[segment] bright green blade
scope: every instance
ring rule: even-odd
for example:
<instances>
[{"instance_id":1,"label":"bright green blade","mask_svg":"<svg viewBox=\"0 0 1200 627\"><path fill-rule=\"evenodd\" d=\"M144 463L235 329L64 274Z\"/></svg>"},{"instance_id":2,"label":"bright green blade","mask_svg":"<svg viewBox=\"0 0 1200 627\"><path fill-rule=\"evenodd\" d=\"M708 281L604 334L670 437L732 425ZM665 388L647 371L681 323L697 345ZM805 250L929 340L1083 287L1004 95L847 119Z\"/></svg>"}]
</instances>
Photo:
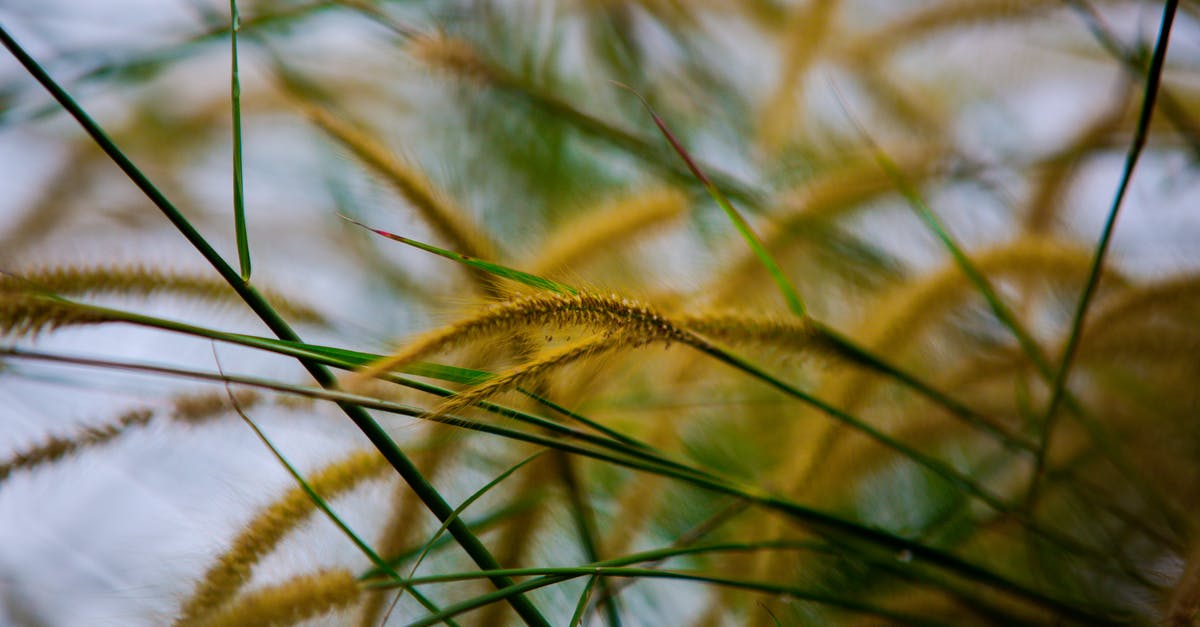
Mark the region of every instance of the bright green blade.
<instances>
[{"instance_id":1,"label":"bright green blade","mask_svg":"<svg viewBox=\"0 0 1200 627\"><path fill-rule=\"evenodd\" d=\"M241 94L238 55L238 34L240 27L240 19L236 0L230 0L231 14L231 24L230 31L232 58L231 67L231 91L233 138L233 193L236 240L242 281L249 281L251 274L251 262L245 212L242 143Z\"/></svg>"},{"instance_id":2,"label":"bright green blade","mask_svg":"<svg viewBox=\"0 0 1200 627\"><path fill-rule=\"evenodd\" d=\"M620 83L614 84L629 91L639 98L651 116L654 122L674 150L683 160L691 172L702 184L709 194L722 209L770 275L785 299L788 307L795 315L803 318L806 314L806 308L798 293L781 268L749 225L724 194L705 173L669 129L663 120L640 94L631 88Z\"/></svg>"},{"instance_id":3,"label":"bright green blade","mask_svg":"<svg viewBox=\"0 0 1200 627\"><path fill-rule=\"evenodd\" d=\"M412 578L426 556L431 551L447 529L451 521L458 519L467 508L518 470L539 457L545 451L538 451L512 466L472 494L454 509L449 519L439 527L422 548L408 574L408 578Z\"/></svg>"},{"instance_id":4,"label":"bright green blade","mask_svg":"<svg viewBox=\"0 0 1200 627\"><path fill-rule=\"evenodd\" d=\"M258 344L287 347L291 354L302 353L308 356L319 358L326 362L352 368L356 368L383 358L382 355L307 343L272 339L255 336L238 336L243 339L251 339ZM427 377L443 381L468 385L475 385L493 378L495 374L484 371L428 362L415 362L400 369L405 374Z\"/></svg>"},{"instance_id":5,"label":"bright green blade","mask_svg":"<svg viewBox=\"0 0 1200 627\"><path fill-rule=\"evenodd\" d=\"M341 218L356 225L388 238L426 251L502 278L508 279L537 289L544 290L565 294L578 294L577 289L567 285L498 264L444 249L385 231L371 227L343 214L338 214Z\"/></svg>"}]
</instances>

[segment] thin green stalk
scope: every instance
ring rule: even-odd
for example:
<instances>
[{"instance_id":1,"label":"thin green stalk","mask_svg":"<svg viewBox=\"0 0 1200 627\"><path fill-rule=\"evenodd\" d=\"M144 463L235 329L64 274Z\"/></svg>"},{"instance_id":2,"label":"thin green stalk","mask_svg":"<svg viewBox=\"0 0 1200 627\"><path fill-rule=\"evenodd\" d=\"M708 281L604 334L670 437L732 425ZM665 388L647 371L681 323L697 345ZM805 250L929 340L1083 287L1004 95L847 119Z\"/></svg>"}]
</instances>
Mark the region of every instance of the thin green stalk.
<instances>
[{"instance_id":1,"label":"thin green stalk","mask_svg":"<svg viewBox=\"0 0 1200 627\"><path fill-rule=\"evenodd\" d=\"M696 582L747 590L766 594L786 596L798 600L815 602L856 613L885 618L897 624L908 625L939 626L943 623L918 616L894 611L875 605L804 589L784 584L743 580L697 573L624 567L593 566L532 569L515 569L497 572L519 576L542 575L537 578L515 585L509 590L503 590L473 598L450 606L441 612L410 623L407 627L425 627L439 623L446 619L504 599L507 594L521 593L587 576L641 578Z\"/></svg>"},{"instance_id":2,"label":"thin green stalk","mask_svg":"<svg viewBox=\"0 0 1200 627\"><path fill-rule=\"evenodd\" d=\"M563 453L556 453L551 460L557 465L557 472L566 489L572 516L584 555L590 563L600 561L599 539L594 510L587 501L583 487L570 457ZM620 609L615 596L609 593L610 586L607 579L601 579L599 583L601 590L601 604L604 609L609 627L620 627L622 623L620 616Z\"/></svg>"},{"instance_id":3,"label":"thin green stalk","mask_svg":"<svg viewBox=\"0 0 1200 627\"><path fill-rule=\"evenodd\" d=\"M541 289L563 294L577 294L578 290L570 286L485 260L452 251L369 226L343 214L338 214L340 218L384 237L437 255L499 277L515 281L537 289Z\"/></svg>"},{"instance_id":4,"label":"thin green stalk","mask_svg":"<svg viewBox=\"0 0 1200 627\"><path fill-rule=\"evenodd\" d=\"M539 457L545 451L538 451L509 468L477 490L455 508L449 520L444 522L435 532L425 544L410 569L408 577L410 580L425 558L445 532L450 521L457 520L467 508L518 470ZM399 601L404 591L411 587L402 587L396 598L391 602L393 608ZM386 613L383 623L386 623Z\"/></svg>"},{"instance_id":5,"label":"thin green stalk","mask_svg":"<svg viewBox=\"0 0 1200 627\"><path fill-rule=\"evenodd\" d=\"M250 308L281 340L300 341L299 337L256 289L240 277L187 219L112 141L102 129L83 109L20 45L4 27L0 25L0 40L25 68L84 129L98 145L120 168L243 299ZM341 408L382 454L434 515L444 521L453 510L449 505L376 421L362 407L342 403ZM499 564L482 543L459 521L450 526L450 533L482 570L494 570ZM522 595L509 600L514 610L530 625L549 625L543 615ZM336 380L330 371L316 362L302 358L300 363L324 389L336 388ZM492 581L499 588L507 588L512 581L502 578Z\"/></svg>"},{"instance_id":6,"label":"thin green stalk","mask_svg":"<svg viewBox=\"0 0 1200 627\"><path fill-rule=\"evenodd\" d=\"M251 262L245 213L242 144L241 88L240 83L238 48L238 33L240 29L240 19L236 0L230 0L231 21L230 28L231 52L231 88L233 143L233 195L236 238L242 281L249 281L251 276Z\"/></svg>"},{"instance_id":7,"label":"thin green stalk","mask_svg":"<svg viewBox=\"0 0 1200 627\"><path fill-rule=\"evenodd\" d=\"M1081 18L1098 43L1114 58L1121 62L1130 73L1149 81L1148 69L1144 62L1144 54L1129 52L1106 25L1093 6L1084 0L1064 0ZM1157 105L1187 142L1195 159L1200 159L1200 128L1190 116L1188 111L1165 86L1160 86L1157 98Z\"/></svg>"},{"instance_id":8,"label":"thin green stalk","mask_svg":"<svg viewBox=\"0 0 1200 627\"><path fill-rule=\"evenodd\" d=\"M797 316L803 319L806 315L806 308L802 300L794 287L757 235L716 184L712 181L669 129L665 123L642 95L632 88L621 83L613 84L632 93L640 100L650 115L653 121L673 149L681 158L692 175L701 182L705 190L722 209L770 275L782 294L789 309Z\"/></svg>"},{"instance_id":9,"label":"thin green stalk","mask_svg":"<svg viewBox=\"0 0 1200 627\"><path fill-rule=\"evenodd\" d=\"M877 546L883 550L910 554L915 562L924 562L993 588L1007 591L1049 609L1093 615L1088 612L939 549L801 505L773 495L756 486L718 478L698 470L691 471L614 455L562 441L450 416L437 419L441 423L527 442L599 460L685 482L694 486L741 499L767 509L779 512L818 532L843 534ZM21 349L0 349L0 356L25 358L96 367L114 368L252 386L306 397L332 401L340 406L355 405L418 418L429 417L423 410L391 402L336 391L292 385L255 378L213 374L172 367L154 366L84 358L54 356Z\"/></svg>"},{"instance_id":10,"label":"thin green stalk","mask_svg":"<svg viewBox=\"0 0 1200 627\"><path fill-rule=\"evenodd\" d=\"M579 627L582 623L593 590L598 580L600 580L600 576L597 574L589 578L581 594L575 610L567 627Z\"/></svg>"},{"instance_id":11,"label":"thin green stalk","mask_svg":"<svg viewBox=\"0 0 1200 627\"><path fill-rule=\"evenodd\" d=\"M1042 427L1040 443L1036 458L1034 474L1030 482L1027 501L1031 503L1035 501L1039 484L1045 472L1045 458L1050 446L1059 406L1063 401L1070 370L1077 352L1087 312L1101 277L1103 265L1119 213L1135 169L1146 142L1164 67L1171 29L1179 0L1167 0L1164 5L1158 38L1147 74L1145 91L1140 114L1132 142L1127 154L1121 178L1103 229L1084 288L1075 311L1065 347L1052 384L1051 398L1041 423Z\"/></svg>"},{"instance_id":12,"label":"thin green stalk","mask_svg":"<svg viewBox=\"0 0 1200 627\"><path fill-rule=\"evenodd\" d=\"M231 390L229 381L225 381L225 388L229 399L235 411L269 450L276 459L287 471L310 499L339 529L375 566L398 580L403 578L393 569L333 511L324 498L319 495L266 435L253 419L248 416ZM222 370L218 359L218 371Z\"/></svg>"}]
</instances>

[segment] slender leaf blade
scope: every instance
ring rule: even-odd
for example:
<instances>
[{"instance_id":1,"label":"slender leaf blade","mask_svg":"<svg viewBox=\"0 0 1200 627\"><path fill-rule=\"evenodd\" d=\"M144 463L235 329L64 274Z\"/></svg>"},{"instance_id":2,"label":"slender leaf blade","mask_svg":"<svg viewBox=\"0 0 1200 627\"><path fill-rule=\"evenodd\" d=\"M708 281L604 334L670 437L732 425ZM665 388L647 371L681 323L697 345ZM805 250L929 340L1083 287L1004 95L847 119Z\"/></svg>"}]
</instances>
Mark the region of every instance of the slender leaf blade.
<instances>
[{"instance_id":1,"label":"slender leaf blade","mask_svg":"<svg viewBox=\"0 0 1200 627\"><path fill-rule=\"evenodd\" d=\"M343 214L338 214L342 219L382 236L417 248L502 278L511 280L541 290L564 294L578 294L576 288L541 277L492 262L465 255L369 226Z\"/></svg>"},{"instance_id":2,"label":"slender leaf blade","mask_svg":"<svg viewBox=\"0 0 1200 627\"><path fill-rule=\"evenodd\" d=\"M236 239L242 281L249 281L251 274L251 261L245 211L243 164L243 141L241 107L241 93L238 48L238 33L240 29L240 18L236 0L230 0L231 14L231 22L230 33L232 57L231 66L231 92L233 139L233 196Z\"/></svg>"}]
</instances>

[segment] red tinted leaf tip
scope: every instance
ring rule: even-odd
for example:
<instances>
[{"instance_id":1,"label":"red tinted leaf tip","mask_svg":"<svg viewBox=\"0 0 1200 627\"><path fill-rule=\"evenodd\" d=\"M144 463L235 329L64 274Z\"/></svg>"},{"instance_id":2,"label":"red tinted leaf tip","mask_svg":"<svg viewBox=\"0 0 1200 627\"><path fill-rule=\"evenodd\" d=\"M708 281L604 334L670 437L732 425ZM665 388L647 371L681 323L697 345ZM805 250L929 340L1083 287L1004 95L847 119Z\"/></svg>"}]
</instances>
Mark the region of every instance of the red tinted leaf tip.
<instances>
[{"instance_id":1,"label":"red tinted leaf tip","mask_svg":"<svg viewBox=\"0 0 1200 627\"><path fill-rule=\"evenodd\" d=\"M706 186L713 186L712 182L697 165L687 151L668 128L663 120L654 110L649 103L641 94L631 87L618 81L609 81L614 85L631 93L640 100L651 116L653 121L668 141L674 150L678 153L694 176Z\"/></svg>"}]
</instances>

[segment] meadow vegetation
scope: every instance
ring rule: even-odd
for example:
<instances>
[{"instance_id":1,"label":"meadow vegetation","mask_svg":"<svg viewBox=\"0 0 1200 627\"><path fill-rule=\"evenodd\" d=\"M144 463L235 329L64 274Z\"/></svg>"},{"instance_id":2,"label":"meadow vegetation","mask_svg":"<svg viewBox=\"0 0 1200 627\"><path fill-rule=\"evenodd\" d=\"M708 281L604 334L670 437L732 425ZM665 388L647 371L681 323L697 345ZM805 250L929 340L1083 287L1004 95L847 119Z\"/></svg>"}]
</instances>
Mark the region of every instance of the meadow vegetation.
<instances>
[{"instance_id":1,"label":"meadow vegetation","mask_svg":"<svg viewBox=\"0 0 1200 627\"><path fill-rule=\"evenodd\" d=\"M100 590L119 610L79 602L80 616L173 625L454 625L1193 624L1200 619L1200 550L1193 507L1200 490L1200 271L1195 166L1200 148L1196 50L1177 41L1198 32L1198 4L1130 0L722 1L247 0L239 3L179 2L179 14L149 12L81 43L57 39L56 21L97 20L97 8L4 9L3 136L42 165L6 198L0 241L0 392L17 400L0 411L12 434L0 440L0 510L9 521L50 490L70 500L91 460L138 459L138 477L178 492L186 518L224 523L154 531L136 550L170 574L150 588ZM5 564L7 619L32 626L65 619L29 591L78 561L37 570ZM140 513L80 495L88 520L121 524ZM284 482L243 471L218 484L199 479L264 459Z\"/></svg>"}]
</instances>

